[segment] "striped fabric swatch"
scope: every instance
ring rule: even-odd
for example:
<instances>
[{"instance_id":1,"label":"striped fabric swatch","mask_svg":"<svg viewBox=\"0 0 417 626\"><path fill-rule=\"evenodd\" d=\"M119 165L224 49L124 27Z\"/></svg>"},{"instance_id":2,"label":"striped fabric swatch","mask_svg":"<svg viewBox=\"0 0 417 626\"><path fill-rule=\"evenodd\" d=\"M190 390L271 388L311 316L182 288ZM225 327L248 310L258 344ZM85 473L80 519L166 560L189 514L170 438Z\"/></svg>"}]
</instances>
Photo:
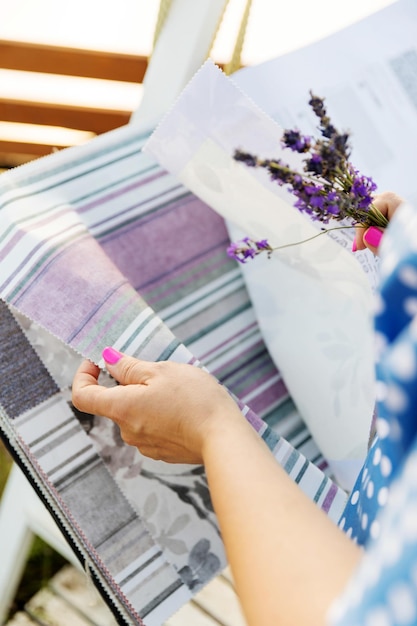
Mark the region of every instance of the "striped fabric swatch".
<instances>
[{"instance_id":1,"label":"striped fabric swatch","mask_svg":"<svg viewBox=\"0 0 417 626\"><path fill-rule=\"evenodd\" d=\"M3 300L1 339L3 384L0 391L1 431L28 475L34 480L61 525L65 527L102 586L107 601L122 624L145 623L149 626L160 624L225 565L224 552L202 467L173 466L143 458L136 450L124 444L111 421L80 415L70 405L71 368L64 379L58 375L64 346L75 360L84 356L100 364L102 347L108 345L144 359L181 361L206 366L239 400L242 410L289 474L316 503L337 521L347 496L322 471L327 466L298 414L281 377L265 348L240 270L224 253L228 238L222 219L140 151L146 138L128 126L103 135L85 145L65 150L0 176L0 295ZM29 367L34 373L31 389L17 379ZM16 317L28 321L24 334Z\"/></svg>"},{"instance_id":2,"label":"striped fabric swatch","mask_svg":"<svg viewBox=\"0 0 417 626\"><path fill-rule=\"evenodd\" d=\"M161 611L164 619L167 609L163 604L168 597L170 605L179 606L191 597L191 593L173 566L168 563L161 549L151 536L142 520L119 488L100 455L94 441L84 430L64 392L60 391L5 303L0 302L1 333L0 338L0 372L2 381L0 396L3 413L1 417L2 429L13 449L14 454L27 474L42 482L38 489L69 540L79 548L78 555L99 584L99 588L121 622L126 624L141 623L141 616L150 618L149 624L158 624Z\"/></svg>"}]
</instances>

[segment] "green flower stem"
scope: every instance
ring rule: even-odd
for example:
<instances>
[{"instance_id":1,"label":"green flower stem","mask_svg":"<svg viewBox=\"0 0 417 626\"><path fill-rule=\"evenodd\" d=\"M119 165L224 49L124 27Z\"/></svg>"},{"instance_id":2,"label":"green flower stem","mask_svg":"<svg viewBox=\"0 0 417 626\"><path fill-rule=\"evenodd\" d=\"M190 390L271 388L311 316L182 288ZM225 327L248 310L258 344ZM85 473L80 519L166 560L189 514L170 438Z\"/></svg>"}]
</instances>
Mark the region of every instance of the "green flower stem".
<instances>
[{"instance_id":1,"label":"green flower stem","mask_svg":"<svg viewBox=\"0 0 417 626\"><path fill-rule=\"evenodd\" d=\"M372 219L372 225L382 228L386 228L388 226L389 220L382 213L378 208L371 204L367 213ZM366 225L370 225L368 221L368 224L364 224Z\"/></svg>"},{"instance_id":2,"label":"green flower stem","mask_svg":"<svg viewBox=\"0 0 417 626\"><path fill-rule=\"evenodd\" d=\"M286 248L291 247L305 243L317 238L318 237L327 233L334 230L338 230L355 228L357 226L352 225L348 226L343 226L326 229L306 239L300 241L287 244L280 246L275 247L268 251L269 255L273 251L280 250Z\"/></svg>"},{"instance_id":3,"label":"green flower stem","mask_svg":"<svg viewBox=\"0 0 417 626\"><path fill-rule=\"evenodd\" d=\"M329 228L322 231L306 239L299 241L272 248L272 250L268 250L269 254L273 251L295 246L304 243L308 242L315 239L320 236L334 230L338 230L349 229L358 227L362 227L367 228L371 226L375 226L383 229L387 226L389 222L387 218L375 207L372 204L369 212L364 212L369 218L369 213L371 213L373 217L371 224L369 221L359 224Z\"/></svg>"}]
</instances>

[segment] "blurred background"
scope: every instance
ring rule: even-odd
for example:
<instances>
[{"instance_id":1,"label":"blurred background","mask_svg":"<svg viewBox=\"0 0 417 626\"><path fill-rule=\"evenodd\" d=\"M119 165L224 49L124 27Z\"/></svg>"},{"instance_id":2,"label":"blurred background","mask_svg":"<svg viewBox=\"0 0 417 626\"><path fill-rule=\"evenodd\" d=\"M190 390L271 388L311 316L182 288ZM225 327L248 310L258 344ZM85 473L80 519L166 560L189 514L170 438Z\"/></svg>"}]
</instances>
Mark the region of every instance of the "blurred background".
<instances>
[{"instance_id":1,"label":"blurred background","mask_svg":"<svg viewBox=\"0 0 417 626\"><path fill-rule=\"evenodd\" d=\"M69 4L52 0L16 0L7 3L2 0L0 19L0 167L7 168L67 146L81 143L100 133L125 124L140 102L142 95L142 81L152 49L154 32L159 8L159 0L120 0L116 3L105 0L72 0ZM328 0L293 0L289 3L278 0L253 0L241 57L242 65L253 65L283 54L317 40L389 4L393 0L351 0L348 4ZM246 2L242 0L229 0L210 56L221 65L229 61Z\"/></svg>"}]
</instances>

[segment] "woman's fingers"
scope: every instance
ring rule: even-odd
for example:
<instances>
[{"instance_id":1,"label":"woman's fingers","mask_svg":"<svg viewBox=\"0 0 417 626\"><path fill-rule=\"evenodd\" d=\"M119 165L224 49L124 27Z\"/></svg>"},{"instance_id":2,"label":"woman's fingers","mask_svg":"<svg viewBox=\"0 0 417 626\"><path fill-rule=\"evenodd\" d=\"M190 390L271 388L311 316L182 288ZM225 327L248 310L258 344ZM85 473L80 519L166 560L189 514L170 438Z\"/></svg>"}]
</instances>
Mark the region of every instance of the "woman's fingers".
<instances>
[{"instance_id":1,"label":"woman's fingers","mask_svg":"<svg viewBox=\"0 0 417 626\"><path fill-rule=\"evenodd\" d=\"M404 201L400 196L392 192L383 192L375 197L373 204L380 212L390 220L393 216L395 212L398 208Z\"/></svg>"},{"instance_id":2,"label":"woman's fingers","mask_svg":"<svg viewBox=\"0 0 417 626\"><path fill-rule=\"evenodd\" d=\"M383 230L372 226L365 230L363 236L363 240L364 244L372 253L376 255L378 253L378 249L383 235Z\"/></svg>"},{"instance_id":3,"label":"woman's fingers","mask_svg":"<svg viewBox=\"0 0 417 626\"><path fill-rule=\"evenodd\" d=\"M78 368L74 377L72 385L72 401L75 407L81 411L93 414L102 415L106 415L106 389L98 384L98 379L100 370L95 364L85 359Z\"/></svg>"},{"instance_id":4,"label":"woman's fingers","mask_svg":"<svg viewBox=\"0 0 417 626\"><path fill-rule=\"evenodd\" d=\"M78 368L76 374L76 382L78 390L84 389L98 385L98 379L100 371L99 367L90 361L85 359Z\"/></svg>"},{"instance_id":5,"label":"woman's fingers","mask_svg":"<svg viewBox=\"0 0 417 626\"><path fill-rule=\"evenodd\" d=\"M176 363L167 361L155 362L142 361L120 353L112 348L103 351L108 371L119 384L109 388L98 383L99 368L88 361L82 363L74 376L72 393L74 406L84 412L108 417L118 424L123 440L151 457L174 462L201 463L204 446L213 433L224 428L224 419L240 421L244 420L241 411L226 389L212 376L195 365Z\"/></svg>"},{"instance_id":6,"label":"woman's fingers","mask_svg":"<svg viewBox=\"0 0 417 626\"><path fill-rule=\"evenodd\" d=\"M147 384L152 375L155 370L155 364L150 362L139 360L133 357L128 356L110 347L104 349L102 354L109 372L121 385L140 384Z\"/></svg>"},{"instance_id":7,"label":"woman's fingers","mask_svg":"<svg viewBox=\"0 0 417 626\"><path fill-rule=\"evenodd\" d=\"M358 227L356 230L355 238L353 242L352 251L363 250L367 248L377 255L377 253L384 231L385 230L373 227L366 228ZM383 192L375 197L372 203L389 221L393 216L398 207L403 203L403 198L392 192Z\"/></svg>"}]
</instances>

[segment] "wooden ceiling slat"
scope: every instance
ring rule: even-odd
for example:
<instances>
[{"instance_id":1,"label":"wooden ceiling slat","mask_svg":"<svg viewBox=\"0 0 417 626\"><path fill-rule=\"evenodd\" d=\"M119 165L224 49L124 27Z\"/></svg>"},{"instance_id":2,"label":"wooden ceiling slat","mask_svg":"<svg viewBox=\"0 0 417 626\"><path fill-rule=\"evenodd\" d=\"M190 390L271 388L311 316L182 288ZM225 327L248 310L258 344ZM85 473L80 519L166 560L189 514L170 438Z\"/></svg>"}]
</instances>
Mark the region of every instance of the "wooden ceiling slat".
<instances>
[{"instance_id":1,"label":"wooden ceiling slat","mask_svg":"<svg viewBox=\"0 0 417 626\"><path fill-rule=\"evenodd\" d=\"M118 81L139 84L143 81L148 64L148 57L137 55L113 52L72 48L42 44L0 39L0 68L3 69ZM29 100L0 98L0 121L63 127L76 130L89 131L97 135L127 124L131 115L131 111L100 108ZM0 157L4 159L8 155L11 163L20 163L20 159L30 159L49 154L53 149L51 145L0 139Z\"/></svg>"},{"instance_id":2,"label":"wooden ceiling slat","mask_svg":"<svg viewBox=\"0 0 417 626\"><path fill-rule=\"evenodd\" d=\"M148 64L148 57L130 54L72 48L16 41L0 40L0 67L4 69L86 77L136 83L142 83Z\"/></svg>"},{"instance_id":3,"label":"wooden ceiling slat","mask_svg":"<svg viewBox=\"0 0 417 626\"><path fill-rule=\"evenodd\" d=\"M43 102L33 102L4 99L0 98L0 121L56 126L79 130L91 131L96 134L100 134L127 124L132 112L71 105Z\"/></svg>"},{"instance_id":4,"label":"wooden ceiling slat","mask_svg":"<svg viewBox=\"0 0 417 626\"><path fill-rule=\"evenodd\" d=\"M52 153L55 149L50 145L46 145L28 142L21 142L4 140L0 140L0 167L4 166L8 167L17 165L15 155L23 155L29 157L35 158ZM22 161L24 162L29 159L26 158ZM62 149L61 145L58 149Z\"/></svg>"}]
</instances>

